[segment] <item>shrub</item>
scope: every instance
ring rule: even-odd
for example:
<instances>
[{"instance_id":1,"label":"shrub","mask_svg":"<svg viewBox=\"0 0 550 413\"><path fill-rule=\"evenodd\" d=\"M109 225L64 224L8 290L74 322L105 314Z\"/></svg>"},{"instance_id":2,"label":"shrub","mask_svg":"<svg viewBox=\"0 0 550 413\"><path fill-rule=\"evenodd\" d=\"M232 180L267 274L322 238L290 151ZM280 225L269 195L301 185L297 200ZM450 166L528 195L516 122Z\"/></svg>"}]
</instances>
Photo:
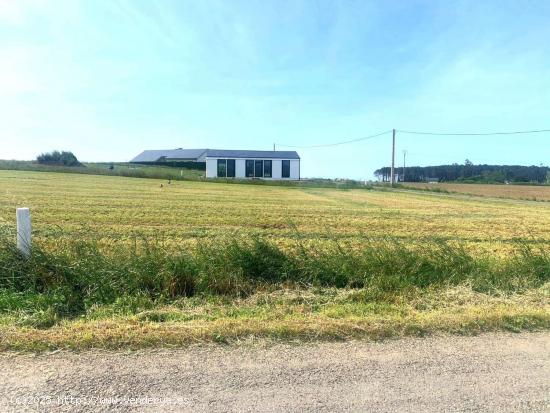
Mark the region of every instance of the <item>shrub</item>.
<instances>
[{"instance_id":1,"label":"shrub","mask_svg":"<svg viewBox=\"0 0 550 413\"><path fill-rule=\"evenodd\" d=\"M39 164L52 165L67 166L74 167L79 166L83 166L72 152L64 151L61 152L57 151L52 151L54 152L44 153L39 155L36 160Z\"/></svg>"}]
</instances>

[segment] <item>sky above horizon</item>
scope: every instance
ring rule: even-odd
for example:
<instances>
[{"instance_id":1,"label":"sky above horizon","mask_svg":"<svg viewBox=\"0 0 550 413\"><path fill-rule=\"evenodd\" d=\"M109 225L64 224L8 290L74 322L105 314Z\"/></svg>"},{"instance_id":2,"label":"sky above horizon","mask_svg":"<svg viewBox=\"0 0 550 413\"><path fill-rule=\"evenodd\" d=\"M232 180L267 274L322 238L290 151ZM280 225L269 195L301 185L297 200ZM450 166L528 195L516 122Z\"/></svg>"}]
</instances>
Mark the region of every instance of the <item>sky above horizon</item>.
<instances>
[{"instance_id":1,"label":"sky above horizon","mask_svg":"<svg viewBox=\"0 0 550 413\"><path fill-rule=\"evenodd\" d=\"M300 146L324 144L358 138L394 128L407 130L466 133L517 130L550 129L550 2L546 1L279 1L135 1L113 0L96 1L0 0L0 159L33 159L40 153L56 149L73 151L81 161L127 161L145 149L198 148L271 150L273 143ZM402 165L402 150L408 150L407 165L462 164L466 158L475 163L550 165L550 133L484 137L426 136L397 134L397 165ZM301 157L303 177L341 177L371 180L374 170L391 163L391 134L377 138L338 147L297 149Z\"/></svg>"}]
</instances>

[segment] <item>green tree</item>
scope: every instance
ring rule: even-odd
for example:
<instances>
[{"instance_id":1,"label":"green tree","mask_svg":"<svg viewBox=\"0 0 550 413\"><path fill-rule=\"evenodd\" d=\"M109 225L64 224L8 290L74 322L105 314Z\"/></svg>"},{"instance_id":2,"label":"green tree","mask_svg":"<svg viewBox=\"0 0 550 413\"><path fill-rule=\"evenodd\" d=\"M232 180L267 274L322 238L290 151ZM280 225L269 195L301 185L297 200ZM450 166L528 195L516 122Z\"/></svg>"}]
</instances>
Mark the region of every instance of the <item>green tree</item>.
<instances>
[{"instance_id":1,"label":"green tree","mask_svg":"<svg viewBox=\"0 0 550 413\"><path fill-rule=\"evenodd\" d=\"M40 154L36 159L38 163L43 164L51 165L70 166L82 166L82 165L73 153L68 151L52 151L52 152Z\"/></svg>"}]
</instances>

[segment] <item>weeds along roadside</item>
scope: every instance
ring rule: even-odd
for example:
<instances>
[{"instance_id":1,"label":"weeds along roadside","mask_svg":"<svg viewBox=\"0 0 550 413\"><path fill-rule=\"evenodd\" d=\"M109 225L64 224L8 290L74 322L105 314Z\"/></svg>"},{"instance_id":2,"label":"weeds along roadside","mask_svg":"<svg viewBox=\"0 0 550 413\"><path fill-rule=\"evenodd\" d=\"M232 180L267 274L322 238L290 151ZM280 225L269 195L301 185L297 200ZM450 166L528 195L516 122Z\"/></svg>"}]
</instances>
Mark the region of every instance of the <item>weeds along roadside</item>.
<instances>
[{"instance_id":1,"label":"weeds along roadside","mask_svg":"<svg viewBox=\"0 0 550 413\"><path fill-rule=\"evenodd\" d=\"M487 294L517 293L541 287L550 280L550 253L547 247L535 247L529 244L519 244L514 255L507 258L497 258L489 256L474 256L463 247L439 241L410 244L394 239L374 240L364 239L362 249L352 249L335 240L322 248L300 245L293 249L282 249L268 239L256 238L247 242L221 238L201 240L194 251L165 249L158 243L148 243L138 250L125 244L116 245L107 252L91 240L76 240L63 250L46 251L36 244L30 259L23 259L13 245L13 234L3 233L0 237L0 313L46 311L55 319L75 317L96 306L112 304L122 297L144 297L149 300L168 302L184 297L247 297L259 291L273 291L290 288L295 289L328 288L361 290L361 299L367 302L391 303L396 298L422 291L467 285L476 292Z\"/></svg>"}]
</instances>

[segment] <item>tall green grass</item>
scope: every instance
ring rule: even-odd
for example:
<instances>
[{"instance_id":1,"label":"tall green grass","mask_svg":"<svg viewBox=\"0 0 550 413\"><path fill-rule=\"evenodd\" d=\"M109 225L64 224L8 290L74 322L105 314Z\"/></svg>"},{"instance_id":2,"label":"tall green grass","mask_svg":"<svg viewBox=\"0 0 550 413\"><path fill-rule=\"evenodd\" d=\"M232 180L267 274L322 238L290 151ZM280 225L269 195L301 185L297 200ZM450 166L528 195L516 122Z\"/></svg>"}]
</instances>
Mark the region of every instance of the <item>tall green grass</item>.
<instances>
[{"instance_id":1,"label":"tall green grass","mask_svg":"<svg viewBox=\"0 0 550 413\"><path fill-rule=\"evenodd\" d=\"M331 246L320 248L301 246L290 249L282 249L272 242L259 238L246 243L222 239L203 241L193 251L166 249L159 243L130 247L126 244L106 251L91 241L76 241L63 251L47 251L36 245L29 260L22 257L14 247L10 233L0 236L0 313L16 312L46 314L48 320L82 315L95 306L115 303L123 297L140 297L167 302L180 297L203 296L246 296L255 292L283 288L317 287L362 288L364 300L391 301L392 296L418 290L467 285L476 291L491 294L521 291L539 287L550 280L550 254L548 250L522 244L517 247L518 252L506 259L473 255L461 246L438 242L410 245L392 239L372 241L365 238L363 247L359 250L334 242Z\"/></svg>"}]
</instances>

